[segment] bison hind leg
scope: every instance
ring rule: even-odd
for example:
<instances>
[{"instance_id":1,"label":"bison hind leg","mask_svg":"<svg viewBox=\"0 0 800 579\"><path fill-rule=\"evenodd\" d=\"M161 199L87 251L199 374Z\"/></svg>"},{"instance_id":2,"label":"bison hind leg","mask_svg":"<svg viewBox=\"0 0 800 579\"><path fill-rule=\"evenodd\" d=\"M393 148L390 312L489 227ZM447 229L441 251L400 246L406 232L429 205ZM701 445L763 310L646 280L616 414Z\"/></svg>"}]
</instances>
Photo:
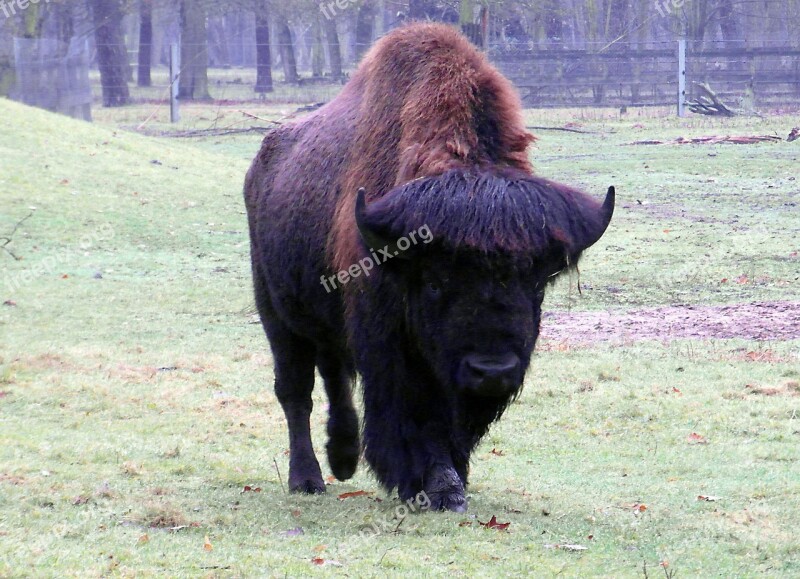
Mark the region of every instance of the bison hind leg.
<instances>
[{"instance_id":1,"label":"bison hind leg","mask_svg":"<svg viewBox=\"0 0 800 579\"><path fill-rule=\"evenodd\" d=\"M360 454L359 427L357 415L352 400L352 385L354 381L355 373L352 362L346 354L339 352L321 351L318 355L317 363L329 398L330 408L327 429L329 440L326 447L329 464L334 475L339 480L347 480L355 474Z\"/></svg>"},{"instance_id":2,"label":"bison hind leg","mask_svg":"<svg viewBox=\"0 0 800 579\"><path fill-rule=\"evenodd\" d=\"M273 309L262 277L255 275L256 302L262 322L271 346L275 365L275 392L284 412L288 424L290 449L289 482L290 491L309 494L324 493L325 487L319 464L313 449L310 427L310 418L313 406L312 395L315 379L314 372L316 348L313 342L294 333L278 317Z\"/></svg>"}]
</instances>

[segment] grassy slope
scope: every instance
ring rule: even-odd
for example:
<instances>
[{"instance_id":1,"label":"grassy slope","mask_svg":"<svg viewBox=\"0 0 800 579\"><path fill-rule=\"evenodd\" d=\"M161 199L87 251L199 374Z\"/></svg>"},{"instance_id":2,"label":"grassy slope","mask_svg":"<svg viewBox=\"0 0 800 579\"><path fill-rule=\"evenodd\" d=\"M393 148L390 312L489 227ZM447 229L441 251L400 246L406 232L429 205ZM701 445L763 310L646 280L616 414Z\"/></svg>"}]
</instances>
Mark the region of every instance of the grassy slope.
<instances>
[{"instance_id":1,"label":"grassy slope","mask_svg":"<svg viewBox=\"0 0 800 579\"><path fill-rule=\"evenodd\" d=\"M239 186L259 138L191 143L151 139L72 121L0 100L0 236L36 206L9 246L24 259L16 263L3 254L0 299L16 301L0 311L0 575L277 575L483 574L589 576L641 576L644 562L655 577L663 560L680 576L800 574L800 543L794 530L800 511L798 396L791 395L791 383L798 380L798 343L717 342L599 346L578 350L549 345L537 354L525 391L475 455L470 515L409 516L395 532L360 540L358 530L373 521L394 531L396 501L359 497L337 502L339 492L377 489L365 468L348 483L334 483L326 497L285 496L278 474L286 475L286 426L271 390L271 360L259 326L251 323L246 234ZM613 181L624 196L613 227L582 266L582 297L561 283L549 299L549 306L585 308L796 297L798 234L796 164L798 147L787 144L740 147L621 147L631 140L711 133L767 132L799 123L786 118L767 122L735 121L728 125L650 119L590 122L594 135L542 133L537 165L540 172L601 192ZM323 449L324 401L318 392L314 442ZM478 526L493 515L512 524L505 534ZM577 553L545 548L545 544L578 543L590 548ZM751 394L746 384L781 389L774 397ZM708 444L689 444L692 431L705 435ZM313 558L338 561L343 567L313 565ZM719 283L743 274L753 281L742 284ZM700 494L721 496L719 502L697 502ZM261 493L240 493L245 484L259 485ZM298 526L305 534L290 537L283 533ZM174 533L156 527L190 525Z\"/></svg>"}]
</instances>

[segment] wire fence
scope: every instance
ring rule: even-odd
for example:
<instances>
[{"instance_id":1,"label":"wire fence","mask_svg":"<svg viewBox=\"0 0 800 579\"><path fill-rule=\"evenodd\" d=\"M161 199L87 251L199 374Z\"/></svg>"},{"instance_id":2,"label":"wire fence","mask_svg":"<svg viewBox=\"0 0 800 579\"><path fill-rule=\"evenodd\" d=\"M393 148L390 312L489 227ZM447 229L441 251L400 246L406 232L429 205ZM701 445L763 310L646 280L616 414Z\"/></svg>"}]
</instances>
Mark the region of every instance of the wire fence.
<instances>
[{"instance_id":1,"label":"wire fence","mask_svg":"<svg viewBox=\"0 0 800 579\"><path fill-rule=\"evenodd\" d=\"M756 47L743 42L723 42L687 43L683 68L676 41L641 45L634 43L583 44L580 48L565 48L561 45L521 46L496 43L488 45L486 52L491 61L517 86L525 106L533 108L584 107L676 106L679 100L696 101L711 91L731 108L747 111L800 107L800 48L781 42L759 42ZM100 75L96 67L96 47L76 42L66 46L47 41L19 41L15 41L16 88L15 98L34 105L89 119L88 104L100 105L102 91ZM244 103L258 101L307 104L328 101L338 93L354 67L355 63L344 63L342 75L332 76L330 49L324 42L316 55L297 50L295 56L297 78L287 82L294 71L282 46L272 43L272 90L256 90L258 71L257 66L209 66L208 71L208 94L218 102ZM169 68L160 64L151 67L149 86L137 86L138 53L129 51L125 75L131 103L167 103L171 99ZM198 60L208 62L207 45L198 45L190 62L180 63L183 73ZM360 55L367 47L354 46L348 51ZM679 96L680 79L685 79L685 96ZM258 45L244 45L244 51L256 52Z\"/></svg>"},{"instance_id":2,"label":"wire fence","mask_svg":"<svg viewBox=\"0 0 800 579\"><path fill-rule=\"evenodd\" d=\"M15 89L11 92L11 97L30 105L58 112L86 120L91 120L91 106L93 97L89 75L89 56L87 42L76 39L68 44L52 39L36 39L14 38L14 49Z\"/></svg>"},{"instance_id":3,"label":"wire fence","mask_svg":"<svg viewBox=\"0 0 800 579\"><path fill-rule=\"evenodd\" d=\"M800 107L800 49L780 43L761 43L756 47L750 47L741 42L686 43L685 66L681 65L678 42L653 43L643 49L634 44L616 44L565 50L553 45L533 50L506 50L501 47L490 47L488 53L495 64L518 88L527 107L611 107L678 105L680 78L685 78L685 101L693 102L708 95L703 86L710 88L719 99L735 107L754 110L789 106Z\"/></svg>"}]
</instances>

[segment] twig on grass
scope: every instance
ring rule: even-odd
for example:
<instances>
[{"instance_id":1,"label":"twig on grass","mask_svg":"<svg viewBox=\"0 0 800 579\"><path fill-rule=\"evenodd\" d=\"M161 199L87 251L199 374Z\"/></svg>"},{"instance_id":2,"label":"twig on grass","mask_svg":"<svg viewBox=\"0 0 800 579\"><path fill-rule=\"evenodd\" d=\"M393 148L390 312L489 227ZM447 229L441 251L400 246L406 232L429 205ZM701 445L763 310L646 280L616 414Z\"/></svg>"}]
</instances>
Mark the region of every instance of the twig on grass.
<instances>
[{"instance_id":1,"label":"twig on grass","mask_svg":"<svg viewBox=\"0 0 800 579\"><path fill-rule=\"evenodd\" d=\"M256 126L237 128L230 127L222 128L216 128L200 129L177 132L163 134L162 136L178 138L187 138L217 136L225 136L242 134L254 132L264 133L270 130L269 128Z\"/></svg>"},{"instance_id":2,"label":"twig on grass","mask_svg":"<svg viewBox=\"0 0 800 579\"><path fill-rule=\"evenodd\" d=\"M273 462L278 476L281 487L283 489L284 493L284 494L288 494L282 480L281 474L278 466L277 461L274 457Z\"/></svg>"},{"instance_id":3,"label":"twig on grass","mask_svg":"<svg viewBox=\"0 0 800 579\"><path fill-rule=\"evenodd\" d=\"M383 560L388 553L390 551L396 548L397 547L388 547L390 548L386 549L380 558L375 565L380 566Z\"/></svg>"},{"instance_id":4,"label":"twig on grass","mask_svg":"<svg viewBox=\"0 0 800 579\"><path fill-rule=\"evenodd\" d=\"M567 127L536 126L526 126L525 129L536 130L541 130L560 131L576 133L581 134L598 134L593 131L587 131L575 129Z\"/></svg>"},{"instance_id":5,"label":"twig on grass","mask_svg":"<svg viewBox=\"0 0 800 579\"><path fill-rule=\"evenodd\" d=\"M13 237L23 223L31 217L32 217L35 211L31 211L29 214L17 222L10 233L6 236L0 237L0 241L4 242L0 246L3 250L11 256L15 261L19 261L23 258L17 256L17 255L7 247L13 240Z\"/></svg>"},{"instance_id":6,"label":"twig on grass","mask_svg":"<svg viewBox=\"0 0 800 579\"><path fill-rule=\"evenodd\" d=\"M263 118L248 112L239 109L238 112L250 118L257 120L274 124L280 125L283 124L279 121Z\"/></svg>"},{"instance_id":7,"label":"twig on grass","mask_svg":"<svg viewBox=\"0 0 800 579\"><path fill-rule=\"evenodd\" d=\"M401 518L394 530L393 533L398 533L400 527L406 519L407 515Z\"/></svg>"}]
</instances>

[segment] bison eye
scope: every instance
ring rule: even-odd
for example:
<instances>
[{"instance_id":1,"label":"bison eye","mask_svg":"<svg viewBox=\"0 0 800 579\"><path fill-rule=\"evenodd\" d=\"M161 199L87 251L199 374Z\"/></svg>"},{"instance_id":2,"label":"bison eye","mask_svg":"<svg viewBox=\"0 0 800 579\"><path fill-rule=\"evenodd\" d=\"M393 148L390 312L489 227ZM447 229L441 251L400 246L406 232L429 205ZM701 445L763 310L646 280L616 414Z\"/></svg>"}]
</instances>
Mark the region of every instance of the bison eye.
<instances>
[{"instance_id":1,"label":"bison eye","mask_svg":"<svg viewBox=\"0 0 800 579\"><path fill-rule=\"evenodd\" d=\"M441 288L439 284L435 282L431 281L426 284L426 289L429 295L434 298L438 298L441 294Z\"/></svg>"}]
</instances>

